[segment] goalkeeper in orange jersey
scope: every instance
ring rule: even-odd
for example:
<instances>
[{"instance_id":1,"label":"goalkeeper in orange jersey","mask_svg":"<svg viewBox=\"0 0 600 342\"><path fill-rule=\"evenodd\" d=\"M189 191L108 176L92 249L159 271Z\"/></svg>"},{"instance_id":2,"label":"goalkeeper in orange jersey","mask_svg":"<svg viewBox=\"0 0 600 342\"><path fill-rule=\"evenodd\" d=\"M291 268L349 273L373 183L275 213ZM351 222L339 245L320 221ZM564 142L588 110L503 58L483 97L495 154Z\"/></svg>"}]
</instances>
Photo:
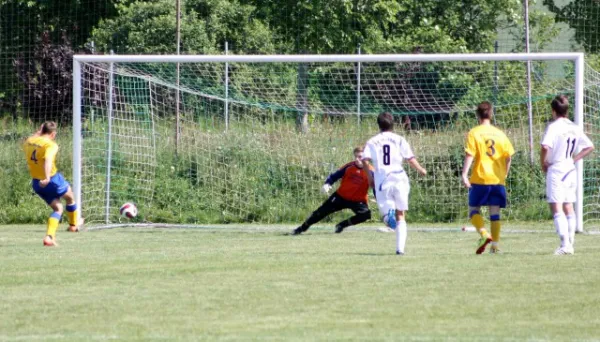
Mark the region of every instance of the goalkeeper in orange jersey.
<instances>
[{"instance_id":1,"label":"goalkeeper in orange jersey","mask_svg":"<svg viewBox=\"0 0 600 342\"><path fill-rule=\"evenodd\" d=\"M68 231L74 232L78 231L78 210L71 187L59 171L58 173L55 162L58 151L58 146L55 141L57 126L56 122L48 121L41 126L40 130L26 140L24 144L25 157L32 180L32 187L36 194L42 198L53 210L48 220L46 236L43 240L43 246L56 246L56 231L63 212L63 206L61 202L61 197L66 200L66 208L69 225Z\"/></svg>"},{"instance_id":2,"label":"goalkeeper in orange jersey","mask_svg":"<svg viewBox=\"0 0 600 342\"><path fill-rule=\"evenodd\" d=\"M363 152L363 147L355 147L354 152L355 160L345 165L335 172L328 176L321 190L322 192L327 194L331 190L332 186L337 180L341 179L341 183L337 191L333 194L316 210L308 217L304 223L293 231L291 235L298 235L308 230L310 226L318 222L327 216L343 209L351 209L355 215L337 224L335 228L335 233L340 233L349 226L359 224L368 220L371 218L371 212L368 207L367 200L367 194L370 186L367 172L372 172L372 169L362 162Z\"/></svg>"}]
</instances>

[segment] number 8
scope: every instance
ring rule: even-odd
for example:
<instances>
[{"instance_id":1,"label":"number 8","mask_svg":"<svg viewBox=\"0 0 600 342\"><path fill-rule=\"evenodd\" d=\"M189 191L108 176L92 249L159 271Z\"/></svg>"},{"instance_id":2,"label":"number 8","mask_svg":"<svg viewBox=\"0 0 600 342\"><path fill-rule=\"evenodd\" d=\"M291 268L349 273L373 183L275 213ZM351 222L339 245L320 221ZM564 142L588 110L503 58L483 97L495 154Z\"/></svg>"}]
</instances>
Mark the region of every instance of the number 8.
<instances>
[{"instance_id":1,"label":"number 8","mask_svg":"<svg viewBox=\"0 0 600 342\"><path fill-rule=\"evenodd\" d=\"M383 164L386 165L390 165L390 146L386 144L384 145L383 146Z\"/></svg>"}]
</instances>

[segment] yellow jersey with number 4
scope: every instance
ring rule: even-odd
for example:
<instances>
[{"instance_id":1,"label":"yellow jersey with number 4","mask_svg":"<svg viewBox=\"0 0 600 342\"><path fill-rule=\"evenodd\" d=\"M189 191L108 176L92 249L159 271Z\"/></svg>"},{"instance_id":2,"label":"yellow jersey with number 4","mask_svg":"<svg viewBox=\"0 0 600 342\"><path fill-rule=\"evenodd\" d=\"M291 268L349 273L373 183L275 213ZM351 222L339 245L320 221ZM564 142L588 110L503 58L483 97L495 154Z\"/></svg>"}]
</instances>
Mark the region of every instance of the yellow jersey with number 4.
<instances>
[{"instance_id":1,"label":"yellow jersey with number 4","mask_svg":"<svg viewBox=\"0 0 600 342\"><path fill-rule=\"evenodd\" d=\"M471 184L494 185L505 185L506 173L506 159L514 154L514 149L508 137L499 129L491 125L479 125L469 131L466 141L465 152L474 157L470 180Z\"/></svg>"},{"instance_id":2,"label":"yellow jersey with number 4","mask_svg":"<svg viewBox=\"0 0 600 342\"><path fill-rule=\"evenodd\" d=\"M43 180L46 178L44 168L45 160L49 159L52 160L52 165L50 177L54 176L58 172L55 163L56 156L58 152L58 145L52 140L44 136L34 136L27 139L24 144L25 156L31 177L34 179Z\"/></svg>"}]
</instances>

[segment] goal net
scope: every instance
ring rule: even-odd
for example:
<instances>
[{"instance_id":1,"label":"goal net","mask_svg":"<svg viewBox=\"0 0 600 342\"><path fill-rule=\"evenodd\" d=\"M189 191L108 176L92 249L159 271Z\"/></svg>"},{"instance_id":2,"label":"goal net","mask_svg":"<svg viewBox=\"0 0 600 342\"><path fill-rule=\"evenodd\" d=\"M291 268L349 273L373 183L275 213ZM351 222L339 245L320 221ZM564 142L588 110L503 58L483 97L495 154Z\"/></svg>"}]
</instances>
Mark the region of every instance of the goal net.
<instances>
[{"instance_id":1,"label":"goal net","mask_svg":"<svg viewBox=\"0 0 600 342\"><path fill-rule=\"evenodd\" d=\"M477 123L473 109L482 101L491 101L495 108L494 123L507 133L516 150L507 184L509 206L503 213L503 219L523 221L551 220L544 198L544 176L539 167L539 143L550 115L549 103L556 94L566 94L570 97L572 119L583 125L587 133L596 141L600 116L600 76L590 68L584 74L582 54L482 54L476 55L250 56L75 56L74 83L74 186L87 222L99 226L120 223L119 206L126 202L136 202L140 214L133 222L196 224L241 222L284 223L300 222L326 198L318 192L327 175L352 159L352 150L377 132L376 115L385 110L396 117L396 132L406 137L429 174L421 178L410 170L411 188L409 217L411 221L430 222L467 221L467 192L460 182L465 133ZM599 176L599 158L594 156L583 163L580 186L584 204L580 208L580 219L592 223L600 219ZM526 69L526 59L531 60L532 72L529 97Z\"/></svg>"}]
</instances>

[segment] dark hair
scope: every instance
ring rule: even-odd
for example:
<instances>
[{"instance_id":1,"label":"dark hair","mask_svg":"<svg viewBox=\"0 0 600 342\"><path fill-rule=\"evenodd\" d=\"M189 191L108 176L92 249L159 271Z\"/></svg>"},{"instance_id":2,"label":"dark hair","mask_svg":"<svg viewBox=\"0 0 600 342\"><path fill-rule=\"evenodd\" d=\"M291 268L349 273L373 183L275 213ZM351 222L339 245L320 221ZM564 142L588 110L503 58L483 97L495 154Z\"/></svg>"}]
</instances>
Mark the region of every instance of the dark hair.
<instances>
[{"instance_id":1,"label":"dark hair","mask_svg":"<svg viewBox=\"0 0 600 342\"><path fill-rule=\"evenodd\" d=\"M57 125L55 122L51 121L47 121L42 125L41 134L45 135L46 134L50 134L57 131Z\"/></svg>"},{"instance_id":2,"label":"dark hair","mask_svg":"<svg viewBox=\"0 0 600 342\"><path fill-rule=\"evenodd\" d=\"M363 147L357 146L359 147L355 147L353 151L354 154L360 152L364 152L364 151Z\"/></svg>"},{"instance_id":3,"label":"dark hair","mask_svg":"<svg viewBox=\"0 0 600 342\"><path fill-rule=\"evenodd\" d=\"M558 116L565 117L568 115L569 103L568 98L564 95L558 95L552 100L551 104L551 108L555 111Z\"/></svg>"},{"instance_id":4,"label":"dark hair","mask_svg":"<svg viewBox=\"0 0 600 342\"><path fill-rule=\"evenodd\" d=\"M484 101L479 104L476 110L476 111L478 118L483 119L491 119L492 115L492 112L493 108L491 103L487 101Z\"/></svg>"},{"instance_id":5,"label":"dark hair","mask_svg":"<svg viewBox=\"0 0 600 342\"><path fill-rule=\"evenodd\" d=\"M380 129L380 131L384 132L386 131L390 131L393 129L394 123L393 116L388 112L382 112L377 118L377 122Z\"/></svg>"}]
</instances>

